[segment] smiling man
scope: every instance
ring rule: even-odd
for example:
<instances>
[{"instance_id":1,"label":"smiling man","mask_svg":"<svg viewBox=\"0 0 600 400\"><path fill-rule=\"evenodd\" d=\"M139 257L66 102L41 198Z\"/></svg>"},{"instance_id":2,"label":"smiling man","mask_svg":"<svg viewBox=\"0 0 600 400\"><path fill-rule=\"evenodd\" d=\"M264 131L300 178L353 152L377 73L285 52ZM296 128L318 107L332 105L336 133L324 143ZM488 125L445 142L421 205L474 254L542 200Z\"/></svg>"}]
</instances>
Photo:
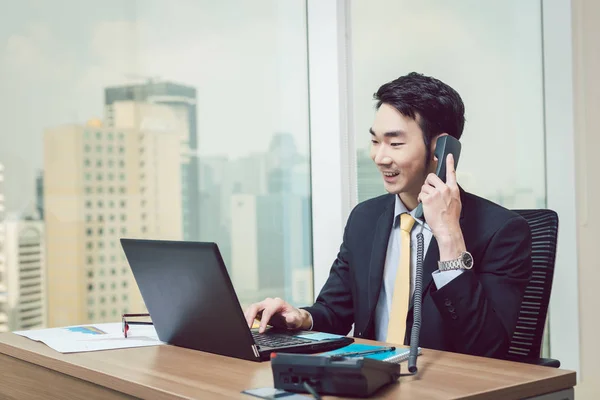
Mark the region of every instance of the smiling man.
<instances>
[{"instance_id":1,"label":"smiling man","mask_svg":"<svg viewBox=\"0 0 600 400\"><path fill-rule=\"evenodd\" d=\"M377 110L371 130L371 156L381 174L387 194L358 204L349 216L340 250L331 268L330 275L313 306L298 309L281 299L266 299L249 307L245 313L249 327L257 317L261 322L259 331L264 331L267 324L290 329L309 329L346 335L354 324L354 336L407 345L412 323L412 315L417 235L422 232L424 249L421 347L500 358L505 357L517 319L524 291L531 273L531 235L527 222L517 214L489 201L464 191L458 186L452 155L445 160L436 160L434 153L437 138L446 134L460 140L464 125L464 106L458 92L439 80L412 72L382 86L375 94ZM446 162L446 184L433 173L438 162ZM424 221L413 217L419 201L423 204Z\"/></svg>"}]
</instances>

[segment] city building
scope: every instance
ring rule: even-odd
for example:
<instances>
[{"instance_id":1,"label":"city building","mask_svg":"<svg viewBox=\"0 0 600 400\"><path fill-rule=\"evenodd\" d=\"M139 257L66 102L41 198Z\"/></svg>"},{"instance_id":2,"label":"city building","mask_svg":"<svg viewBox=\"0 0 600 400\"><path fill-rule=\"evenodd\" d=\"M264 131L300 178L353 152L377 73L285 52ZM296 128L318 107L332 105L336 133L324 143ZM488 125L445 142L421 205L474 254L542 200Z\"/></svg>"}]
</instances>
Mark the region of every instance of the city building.
<instances>
[{"instance_id":1,"label":"city building","mask_svg":"<svg viewBox=\"0 0 600 400\"><path fill-rule=\"evenodd\" d=\"M4 222L5 235L4 248L5 273L6 279L6 300L8 319L8 327L10 331L40 328L45 328L47 314L46 291L45 240L43 220L27 218L22 219L17 215L6 218Z\"/></svg>"},{"instance_id":2,"label":"city building","mask_svg":"<svg viewBox=\"0 0 600 400\"><path fill-rule=\"evenodd\" d=\"M111 87L105 88L105 120L108 127L123 128L133 120L129 117L123 119L116 108L118 103L126 102L156 104L167 106L186 120L186 148L185 155L181 160L181 188L183 236L185 240L197 240L200 234L199 187L199 168L197 155L198 149L196 104L197 94L195 88L170 82L157 81L150 79L146 83ZM137 124L141 123L140 129L150 125L162 124L161 118L150 114L145 114Z\"/></svg>"},{"instance_id":3,"label":"city building","mask_svg":"<svg viewBox=\"0 0 600 400\"><path fill-rule=\"evenodd\" d=\"M86 125L67 125L45 130L44 138L44 204L47 240L48 298L48 327L94 322L117 321L123 312L143 312L145 308L119 242L120 237L156 238L178 240L182 237L181 186L181 141L178 132L170 133L164 130L105 127L100 120L92 120Z\"/></svg>"}]
</instances>

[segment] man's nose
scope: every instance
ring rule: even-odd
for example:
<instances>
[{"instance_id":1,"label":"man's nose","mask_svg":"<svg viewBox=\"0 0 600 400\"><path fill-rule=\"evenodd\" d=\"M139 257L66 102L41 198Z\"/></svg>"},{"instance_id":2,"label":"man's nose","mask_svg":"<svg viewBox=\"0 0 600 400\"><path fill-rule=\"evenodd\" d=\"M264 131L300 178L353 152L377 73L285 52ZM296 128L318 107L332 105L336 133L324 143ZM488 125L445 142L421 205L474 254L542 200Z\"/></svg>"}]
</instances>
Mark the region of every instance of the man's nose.
<instances>
[{"instance_id":1,"label":"man's nose","mask_svg":"<svg viewBox=\"0 0 600 400\"><path fill-rule=\"evenodd\" d=\"M387 146L380 146L377 150L374 160L377 165L388 165L392 163L392 158L387 155L387 152L385 148Z\"/></svg>"}]
</instances>

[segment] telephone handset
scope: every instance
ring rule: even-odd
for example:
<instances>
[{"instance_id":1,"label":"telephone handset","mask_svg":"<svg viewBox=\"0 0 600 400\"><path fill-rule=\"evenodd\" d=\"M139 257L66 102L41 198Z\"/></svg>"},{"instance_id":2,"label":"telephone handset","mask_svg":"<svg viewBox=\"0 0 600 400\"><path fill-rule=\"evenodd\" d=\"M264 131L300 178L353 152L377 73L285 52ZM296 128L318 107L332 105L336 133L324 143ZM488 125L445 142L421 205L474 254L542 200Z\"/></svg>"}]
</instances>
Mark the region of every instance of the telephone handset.
<instances>
[{"instance_id":1,"label":"telephone handset","mask_svg":"<svg viewBox=\"0 0 600 400\"><path fill-rule=\"evenodd\" d=\"M453 154L455 170L457 167L461 149L461 143L455 138L449 135L439 136L436 142L436 146L434 154L438 161L436 175L444 182L446 182L446 159L449 153ZM415 212L415 218L424 219L422 203L419 203Z\"/></svg>"}]
</instances>

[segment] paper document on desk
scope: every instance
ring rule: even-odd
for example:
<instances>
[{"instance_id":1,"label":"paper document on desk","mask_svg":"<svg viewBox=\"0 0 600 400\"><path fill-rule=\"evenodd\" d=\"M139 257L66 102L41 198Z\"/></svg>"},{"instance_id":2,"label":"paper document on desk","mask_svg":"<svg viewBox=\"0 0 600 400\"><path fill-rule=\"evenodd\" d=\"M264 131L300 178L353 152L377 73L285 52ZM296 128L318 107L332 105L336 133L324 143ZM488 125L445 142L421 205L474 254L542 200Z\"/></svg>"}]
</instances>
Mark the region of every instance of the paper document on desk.
<instances>
[{"instance_id":1,"label":"paper document on desk","mask_svg":"<svg viewBox=\"0 0 600 400\"><path fill-rule=\"evenodd\" d=\"M105 323L101 324L96 324L72 326L65 327L12 332L36 341L40 341L57 351L63 353L86 352L93 351L139 347L158 345L165 344L158 339L154 326L150 325L143 325L137 326L129 331L127 339L124 337L121 323Z\"/></svg>"}]
</instances>

